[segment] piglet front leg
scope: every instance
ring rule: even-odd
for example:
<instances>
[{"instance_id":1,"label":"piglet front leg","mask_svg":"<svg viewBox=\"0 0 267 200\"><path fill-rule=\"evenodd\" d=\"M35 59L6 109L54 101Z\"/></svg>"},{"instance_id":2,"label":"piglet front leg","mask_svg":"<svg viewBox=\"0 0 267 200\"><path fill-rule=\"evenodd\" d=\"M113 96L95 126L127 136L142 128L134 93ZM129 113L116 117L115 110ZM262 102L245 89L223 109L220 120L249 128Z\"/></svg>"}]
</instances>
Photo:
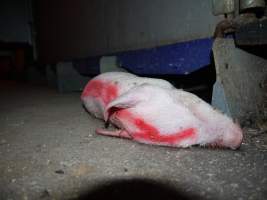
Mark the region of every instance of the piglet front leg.
<instances>
[{"instance_id":1,"label":"piglet front leg","mask_svg":"<svg viewBox=\"0 0 267 200\"><path fill-rule=\"evenodd\" d=\"M96 133L102 135L117 137L125 138L129 139L132 139L131 135L128 132L124 130L117 130L111 131L103 129L98 129L100 128L96 129Z\"/></svg>"}]
</instances>

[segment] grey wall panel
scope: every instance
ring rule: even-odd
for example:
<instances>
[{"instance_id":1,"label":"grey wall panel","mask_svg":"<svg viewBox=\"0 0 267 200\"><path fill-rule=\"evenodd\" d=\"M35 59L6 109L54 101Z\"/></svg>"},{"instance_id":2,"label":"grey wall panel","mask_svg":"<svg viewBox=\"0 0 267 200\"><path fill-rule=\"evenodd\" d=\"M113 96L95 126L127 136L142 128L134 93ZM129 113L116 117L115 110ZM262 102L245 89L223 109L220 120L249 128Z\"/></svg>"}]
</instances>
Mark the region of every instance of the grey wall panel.
<instances>
[{"instance_id":1,"label":"grey wall panel","mask_svg":"<svg viewBox=\"0 0 267 200\"><path fill-rule=\"evenodd\" d=\"M150 47L177 42L201 38L210 37L214 30L216 24L219 20L219 17L213 17L211 7L211 0L203 0L199 1L191 0L102 0L92 0L88 1L84 0L69 1L59 0L44 0L37 4L38 16L39 22L38 26L39 48L40 58L44 61L56 61L112 53L118 51Z\"/></svg>"},{"instance_id":2,"label":"grey wall panel","mask_svg":"<svg viewBox=\"0 0 267 200\"><path fill-rule=\"evenodd\" d=\"M215 26L219 19L220 18L212 16L211 1L207 0L198 1L190 0L169 0L165 1L161 0L145 0L147 1L139 0L132 1L118 0L114 0L114 5L107 7L108 11L108 16L113 16L107 18L108 24L109 24L107 32L109 35L109 44L110 50L119 50L140 48L145 47L149 47L176 42L208 37L212 36Z\"/></svg>"}]
</instances>

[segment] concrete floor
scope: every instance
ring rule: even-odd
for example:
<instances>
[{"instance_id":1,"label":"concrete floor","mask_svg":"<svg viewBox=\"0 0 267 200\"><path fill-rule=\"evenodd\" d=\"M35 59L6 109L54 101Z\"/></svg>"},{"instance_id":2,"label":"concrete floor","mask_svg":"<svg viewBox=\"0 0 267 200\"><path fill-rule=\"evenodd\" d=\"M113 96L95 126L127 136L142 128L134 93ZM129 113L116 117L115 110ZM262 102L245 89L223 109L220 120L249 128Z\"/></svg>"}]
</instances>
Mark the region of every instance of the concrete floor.
<instances>
[{"instance_id":1,"label":"concrete floor","mask_svg":"<svg viewBox=\"0 0 267 200\"><path fill-rule=\"evenodd\" d=\"M196 147L185 149L168 148L139 144L128 140L95 135L94 128L103 126L102 122L89 116L82 107L79 98L80 93L58 94L56 90L41 86L33 86L11 82L0 82L0 199L25 199L88 199L143 199L187 199L234 199L238 200L255 199L267 199L267 149L266 134L250 128L246 128L246 137L241 149L236 151L207 149Z\"/></svg>"}]
</instances>

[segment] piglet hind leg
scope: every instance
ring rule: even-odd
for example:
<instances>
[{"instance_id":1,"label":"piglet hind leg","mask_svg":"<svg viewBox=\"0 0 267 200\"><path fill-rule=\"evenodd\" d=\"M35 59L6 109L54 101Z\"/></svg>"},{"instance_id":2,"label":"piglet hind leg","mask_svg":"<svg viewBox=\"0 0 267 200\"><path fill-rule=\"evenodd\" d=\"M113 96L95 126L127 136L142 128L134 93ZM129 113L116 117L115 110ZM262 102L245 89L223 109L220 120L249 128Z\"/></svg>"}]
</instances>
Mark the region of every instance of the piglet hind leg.
<instances>
[{"instance_id":1,"label":"piglet hind leg","mask_svg":"<svg viewBox=\"0 0 267 200\"><path fill-rule=\"evenodd\" d=\"M103 129L96 129L96 133L100 135L104 135L108 136L119 137L123 138L132 139L132 137L127 131L123 130L119 130L111 131Z\"/></svg>"}]
</instances>

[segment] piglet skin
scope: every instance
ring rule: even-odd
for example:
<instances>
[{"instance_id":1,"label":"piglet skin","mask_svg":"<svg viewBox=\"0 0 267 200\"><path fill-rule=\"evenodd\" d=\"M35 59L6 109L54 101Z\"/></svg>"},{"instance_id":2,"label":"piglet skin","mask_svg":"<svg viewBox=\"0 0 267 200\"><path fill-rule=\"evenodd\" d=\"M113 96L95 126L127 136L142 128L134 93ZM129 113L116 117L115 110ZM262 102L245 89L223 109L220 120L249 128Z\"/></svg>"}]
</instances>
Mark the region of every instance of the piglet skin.
<instances>
[{"instance_id":1,"label":"piglet skin","mask_svg":"<svg viewBox=\"0 0 267 200\"><path fill-rule=\"evenodd\" d=\"M109 72L98 75L91 80L88 83L85 87L82 93L81 98L83 104L89 113L90 113L97 118L104 119L104 111L106 106L113 100L119 96L126 92L132 88L144 83L148 83L152 85L155 85L162 88L173 88L173 86L168 82L164 80L152 78L145 78L136 76L136 75L124 72Z\"/></svg>"},{"instance_id":2,"label":"piglet skin","mask_svg":"<svg viewBox=\"0 0 267 200\"><path fill-rule=\"evenodd\" d=\"M118 97L107 103L104 113L104 118L118 127L118 130L112 131L101 129L95 130L99 134L121 137L131 139L141 143L177 147L188 147L194 145L223 147L227 148L236 149L241 145L243 134L241 128L228 117L215 109L205 102L196 96L182 90L163 88L153 85L147 84L143 84L129 90Z\"/></svg>"}]
</instances>

